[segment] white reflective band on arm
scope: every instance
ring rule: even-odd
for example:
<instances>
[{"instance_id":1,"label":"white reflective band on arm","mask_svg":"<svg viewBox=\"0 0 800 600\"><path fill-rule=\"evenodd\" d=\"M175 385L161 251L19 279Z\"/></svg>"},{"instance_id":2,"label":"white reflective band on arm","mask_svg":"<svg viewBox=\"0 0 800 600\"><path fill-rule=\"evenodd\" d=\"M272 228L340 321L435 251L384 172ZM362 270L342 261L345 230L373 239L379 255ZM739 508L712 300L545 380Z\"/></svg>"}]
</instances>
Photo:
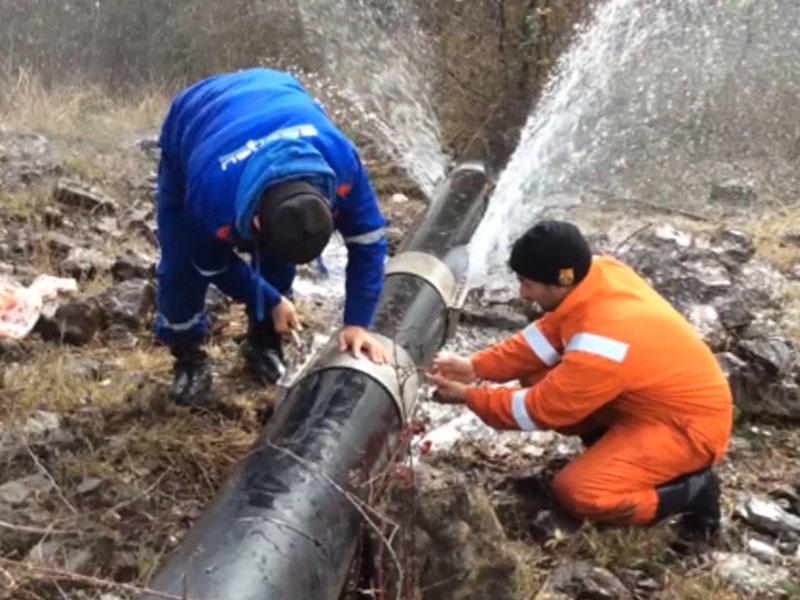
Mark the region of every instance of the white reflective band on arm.
<instances>
[{"instance_id":1,"label":"white reflective band on arm","mask_svg":"<svg viewBox=\"0 0 800 600\"><path fill-rule=\"evenodd\" d=\"M206 277L211 277L223 273L228 267L227 265L221 269L215 270L206 270L202 269L197 265L193 261L192 264L197 271L202 275Z\"/></svg>"},{"instance_id":2,"label":"white reflective band on arm","mask_svg":"<svg viewBox=\"0 0 800 600\"><path fill-rule=\"evenodd\" d=\"M549 341L541 331L536 324L531 324L522 330L523 335L532 350L542 361L546 366L552 366L556 364L561 360L561 356L557 350L551 345Z\"/></svg>"},{"instance_id":3,"label":"white reflective band on arm","mask_svg":"<svg viewBox=\"0 0 800 600\"><path fill-rule=\"evenodd\" d=\"M344 241L347 245L351 243L358 244L371 244L380 240L385 237L386 229L382 227L369 232L349 237L345 237Z\"/></svg>"},{"instance_id":4,"label":"white reflective band on arm","mask_svg":"<svg viewBox=\"0 0 800 600\"><path fill-rule=\"evenodd\" d=\"M528 431L532 431L537 429L536 425L529 416L525 403L525 398L530 389L531 388L525 388L517 391L512 395L511 404L512 413L517 425L520 430Z\"/></svg>"},{"instance_id":5,"label":"white reflective band on arm","mask_svg":"<svg viewBox=\"0 0 800 600\"><path fill-rule=\"evenodd\" d=\"M625 343L606 337L589 333L576 333L569 341L566 347L566 351L582 351L603 357L621 363L625 358L629 345Z\"/></svg>"},{"instance_id":6,"label":"white reflective band on arm","mask_svg":"<svg viewBox=\"0 0 800 600\"><path fill-rule=\"evenodd\" d=\"M170 330L178 332L188 331L199 323L203 317L203 312L199 312L193 316L187 322L173 324L169 322L167 318L162 314L159 315L163 321L163 327Z\"/></svg>"}]
</instances>

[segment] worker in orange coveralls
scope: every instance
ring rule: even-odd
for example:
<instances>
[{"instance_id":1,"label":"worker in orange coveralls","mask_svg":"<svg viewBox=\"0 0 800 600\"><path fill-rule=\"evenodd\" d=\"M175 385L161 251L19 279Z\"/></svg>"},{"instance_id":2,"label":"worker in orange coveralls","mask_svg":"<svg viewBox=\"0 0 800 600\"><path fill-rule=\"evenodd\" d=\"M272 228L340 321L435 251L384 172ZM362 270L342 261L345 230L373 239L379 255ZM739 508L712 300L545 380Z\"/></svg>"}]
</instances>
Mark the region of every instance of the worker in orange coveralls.
<instances>
[{"instance_id":1,"label":"worker in orange coveralls","mask_svg":"<svg viewBox=\"0 0 800 600\"><path fill-rule=\"evenodd\" d=\"M708 537L719 528L719 482L710 467L724 455L732 428L732 398L727 381L712 352L678 312L630 268L608 256L592 256L588 243L574 224L558 221L541 221L513 244L508 266L518 275L521 299L539 304L545 315L511 337L467 358L444 352L437 354L428 379L437 386L436 399L448 403L464 403L488 424L499 429L546 430L581 436L587 449L555 476L552 487L555 498L576 518L625 524L649 524L671 515L684 514L682 524L685 532ZM519 380L521 387L476 385L477 380L500 382Z\"/></svg>"}]
</instances>

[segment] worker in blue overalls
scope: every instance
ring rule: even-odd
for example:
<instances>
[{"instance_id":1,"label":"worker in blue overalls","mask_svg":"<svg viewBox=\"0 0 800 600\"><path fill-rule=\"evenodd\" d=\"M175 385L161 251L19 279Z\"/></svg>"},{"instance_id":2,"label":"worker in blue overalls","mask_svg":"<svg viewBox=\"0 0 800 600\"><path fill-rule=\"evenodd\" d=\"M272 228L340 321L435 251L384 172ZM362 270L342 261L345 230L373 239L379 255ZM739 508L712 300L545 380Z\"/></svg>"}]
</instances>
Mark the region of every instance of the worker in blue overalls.
<instances>
[{"instance_id":1,"label":"worker in blue overalls","mask_svg":"<svg viewBox=\"0 0 800 600\"><path fill-rule=\"evenodd\" d=\"M195 405L204 403L212 381L202 345L208 326L204 310L206 288L211 282L232 299L246 303L248 333L240 348L250 370L267 382L276 382L285 369L281 337L300 327L291 292L296 265L318 258L335 228L342 232L348 251L344 321L338 337L341 350L362 354L379 363L387 361L387 351L368 331L380 296L386 251L385 222L356 149L297 80L285 73L266 69L252 69L210 77L185 89L174 98L161 130L157 214L161 253L157 273L158 280L156 333L175 356L172 396L178 404ZM249 266L239 255L242 251L253 257Z\"/></svg>"}]
</instances>

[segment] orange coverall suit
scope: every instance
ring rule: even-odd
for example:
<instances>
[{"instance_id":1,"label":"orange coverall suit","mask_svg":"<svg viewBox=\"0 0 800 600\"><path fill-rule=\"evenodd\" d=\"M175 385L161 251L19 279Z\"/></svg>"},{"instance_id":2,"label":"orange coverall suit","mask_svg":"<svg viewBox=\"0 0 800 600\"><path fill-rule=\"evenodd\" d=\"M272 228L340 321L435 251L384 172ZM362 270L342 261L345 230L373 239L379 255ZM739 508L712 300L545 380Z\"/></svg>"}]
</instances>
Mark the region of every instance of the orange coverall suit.
<instances>
[{"instance_id":1,"label":"orange coverall suit","mask_svg":"<svg viewBox=\"0 0 800 600\"><path fill-rule=\"evenodd\" d=\"M505 429L552 429L565 434L584 434L603 427L608 432L554 477L553 494L570 513L579 518L629 524L644 524L653 521L658 503L655 487L680 475L704 468L723 458L732 428L732 399L729 386L713 354L682 315L630 268L611 258L596 256L586 277L572 290L558 307L507 340L473 355L471 361L478 378L502 383L517 379L524 387L475 386L467 389L466 404L489 425Z\"/></svg>"}]
</instances>

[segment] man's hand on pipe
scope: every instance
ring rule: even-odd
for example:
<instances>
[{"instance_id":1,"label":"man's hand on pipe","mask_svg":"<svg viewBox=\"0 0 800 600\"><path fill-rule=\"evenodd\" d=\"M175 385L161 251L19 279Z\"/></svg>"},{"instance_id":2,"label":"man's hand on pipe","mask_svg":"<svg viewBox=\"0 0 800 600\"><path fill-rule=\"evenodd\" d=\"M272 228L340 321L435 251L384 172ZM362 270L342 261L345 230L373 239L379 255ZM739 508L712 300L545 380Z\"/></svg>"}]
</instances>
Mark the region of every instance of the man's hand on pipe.
<instances>
[{"instance_id":1,"label":"man's hand on pipe","mask_svg":"<svg viewBox=\"0 0 800 600\"><path fill-rule=\"evenodd\" d=\"M350 350L355 358L360 358L362 355L362 350L375 364L385 364L389 362L388 350L363 327L359 326L351 325L343 328L340 332L338 338L340 351L344 352Z\"/></svg>"}]
</instances>

